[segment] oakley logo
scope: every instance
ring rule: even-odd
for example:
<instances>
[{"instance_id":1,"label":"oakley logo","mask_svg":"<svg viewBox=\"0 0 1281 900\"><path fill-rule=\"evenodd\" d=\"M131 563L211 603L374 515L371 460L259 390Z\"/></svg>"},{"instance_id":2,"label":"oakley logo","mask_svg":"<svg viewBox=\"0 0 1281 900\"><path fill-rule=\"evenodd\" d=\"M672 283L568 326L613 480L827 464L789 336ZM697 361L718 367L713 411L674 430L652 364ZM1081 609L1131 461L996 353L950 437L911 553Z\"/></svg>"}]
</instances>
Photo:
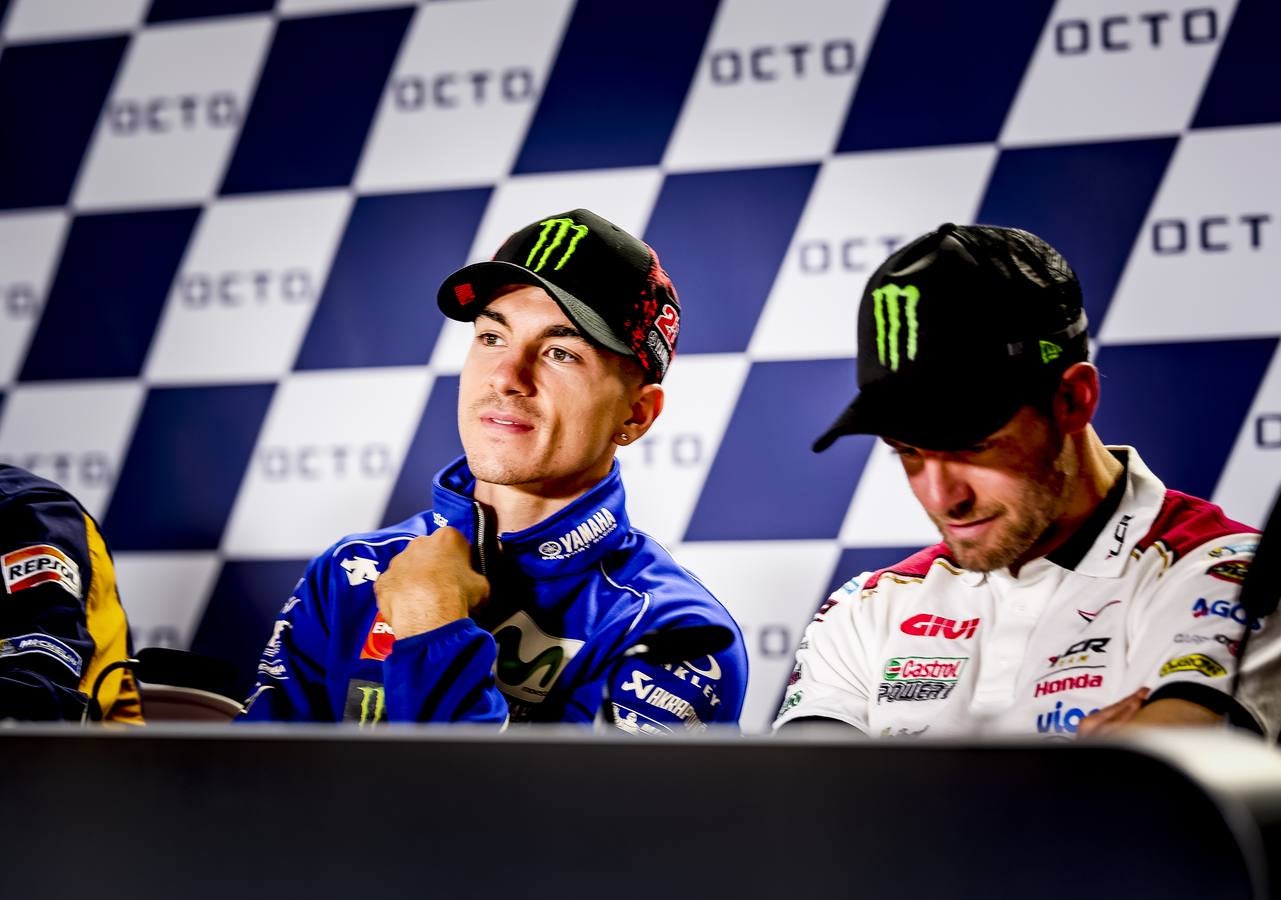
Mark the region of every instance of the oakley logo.
<instances>
[{"instance_id":1,"label":"oakley logo","mask_svg":"<svg viewBox=\"0 0 1281 900\"><path fill-rule=\"evenodd\" d=\"M917 354L918 328L916 309L921 294L914 285L901 286L894 284L888 284L872 292L878 359L882 366L886 366L892 371L898 371L900 364L900 337L906 319L905 351L907 359L914 360Z\"/></svg>"},{"instance_id":2,"label":"oakley logo","mask_svg":"<svg viewBox=\"0 0 1281 900\"><path fill-rule=\"evenodd\" d=\"M541 271L548 262L553 253L564 244L567 235L574 232L552 270L560 270L574 254L577 244L589 231L588 226L581 225L568 218L555 218L541 221L542 230L537 241L529 253L525 266L535 272ZM541 249L542 255L538 256Z\"/></svg>"}]
</instances>

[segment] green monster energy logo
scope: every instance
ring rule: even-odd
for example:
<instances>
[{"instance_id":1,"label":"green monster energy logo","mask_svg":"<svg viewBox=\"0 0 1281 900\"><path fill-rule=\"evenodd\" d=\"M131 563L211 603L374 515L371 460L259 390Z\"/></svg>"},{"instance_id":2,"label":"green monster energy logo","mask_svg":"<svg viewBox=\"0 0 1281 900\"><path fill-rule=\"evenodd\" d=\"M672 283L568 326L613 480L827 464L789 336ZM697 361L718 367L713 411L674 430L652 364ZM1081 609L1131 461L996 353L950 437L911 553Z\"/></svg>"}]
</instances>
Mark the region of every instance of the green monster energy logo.
<instances>
[{"instance_id":1,"label":"green monster energy logo","mask_svg":"<svg viewBox=\"0 0 1281 900\"><path fill-rule=\"evenodd\" d=\"M547 668L538 683L539 687L545 689L555 680L564 661L565 652L561 646L551 646L538 653L529 663L520 659L519 654L521 639L521 631L515 627L505 627L495 633L494 638L498 648L497 678L508 685L523 685L539 668Z\"/></svg>"},{"instance_id":2,"label":"green monster energy logo","mask_svg":"<svg viewBox=\"0 0 1281 900\"><path fill-rule=\"evenodd\" d=\"M904 317L907 324L906 355L909 360L915 360L918 346L918 324L916 309L921 294L914 285L901 286L894 284L888 284L872 292L874 304L873 310L876 327L877 352L880 364L896 372L900 365L899 341Z\"/></svg>"},{"instance_id":3,"label":"green monster energy logo","mask_svg":"<svg viewBox=\"0 0 1281 900\"><path fill-rule=\"evenodd\" d=\"M385 690L383 686L358 686L357 690L361 693L359 724L362 727L374 724L385 720Z\"/></svg>"},{"instance_id":4,"label":"green monster energy logo","mask_svg":"<svg viewBox=\"0 0 1281 900\"><path fill-rule=\"evenodd\" d=\"M564 243L566 237L572 230L573 234L553 270L560 270L574 254L577 244L590 231L586 226L579 224L568 218L552 218L538 223L543 227L538 240L530 251L525 266L535 272L541 271L553 253ZM538 255L542 249L542 256Z\"/></svg>"}]
</instances>

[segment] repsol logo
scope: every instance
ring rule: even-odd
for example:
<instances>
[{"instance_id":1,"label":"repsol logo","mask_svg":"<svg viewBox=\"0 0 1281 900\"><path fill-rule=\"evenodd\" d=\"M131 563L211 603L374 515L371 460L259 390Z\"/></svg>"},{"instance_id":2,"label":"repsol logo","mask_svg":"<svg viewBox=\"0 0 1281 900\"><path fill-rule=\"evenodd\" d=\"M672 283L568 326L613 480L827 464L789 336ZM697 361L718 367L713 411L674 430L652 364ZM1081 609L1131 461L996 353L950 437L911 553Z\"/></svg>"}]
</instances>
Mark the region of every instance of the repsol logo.
<instances>
[{"instance_id":1,"label":"repsol logo","mask_svg":"<svg viewBox=\"0 0 1281 900\"><path fill-rule=\"evenodd\" d=\"M0 313L9 318L18 319L34 318L41 308L41 303L33 284L22 282L14 282L7 284L0 284Z\"/></svg>"},{"instance_id":2,"label":"repsol logo","mask_svg":"<svg viewBox=\"0 0 1281 900\"><path fill-rule=\"evenodd\" d=\"M329 445L275 446L265 448L258 453L258 464L264 477L270 481L307 480L339 480L347 478L385 478L393 475L393 456L390 446L379 443L371 443L358 446L338 444Z\"/></svg>"},{"instance_id":3,"label":"repsol logo","mask_svg":"<svg viewBox=\"0 0 1281 900\"><path fill-rule=\"evenodd\" d=\"M1157 49L1173 45L1200 45L1212 43L1219 37L1218 11L1210 7L1197 7L1178 12L1162 11L1108 15L1095 19L1064 19L1054 24L1054 43L1056 54L1067 56L1082 55L1097 51L1114 53L1130 51L1139 48Z\"/></svg>"},{"instance_id":4,"label":"repsol logo","mask_svg":"<svg viewBox=\"0 0 1281 900\"><path fill-rule=\"evenodd\" d=\"M1255 436L1256 446L1260 449L1274 450L1281 449L1281 413L1272 412L1259 414L1255 420Z\"/></svg>"},{"instance_id":5,"label":"repsol logo","mask_svg":"<svg viewBox=\"0 0 1281 900\"><path fill-rule=\"evenodd\" d=\"M865 235L833 239L818 238L799 242L797 249L797 262L802 275L824 275L835 272L852 273L868 273L903 244L903 235Z\"/></svg>"},{"instance_id":6,"label":"repsol logo","mask_svg":"<svg viewBox=\"0 0 1281 900\"><path fill-rule=\"evenodd\" d=\"M146 133L159 134L194 130L200 128L220 129L233 127L241 121L238 99L231 92L216 92L207 95L189 94L133 99L122 99L109 102L106 111L106 119L111 132L118 135L129 136Z\"/></svg>"},{"instance_id":7,"label":"repsol logo","mask_svg":"<svg viewBox=\"0 0 1281 900\"><path fill-rule=\"evenodd\" d=\"M57 482L67 487L76 489L109 487L115 481L115 468L108 454L101 451L37 451L14 455L0 455L0 462L20 467Z\"/></svg>"},{"instance_id":8,"label":"repsol logo","mask_svg":"<svg viewBox=\"0 0 1281 900\"><path fill-rule=\"evenodd\" d=\"M1258 251L1264 248L1266 236L1275 217L1269 213L1243 213L1234 215L1209 215L1191 218L1168 218L1154 221L1150 229L1152 250L1157 255L1167 256L1191 253L1226 253L1238 250Z\"/></svg>"},{"instance_id":9,"label":"repsol logo","mask_svg":"<svg viewBox=\"0 0 1281 900\"><path fill-rule=\"evenodd\" d=\"M398 110L408 112L418 111L431 107L445 109L482 106L493 103L515 104L531 102L536 95L534 71L526 67L512 67L500 70L475 70L467 72L445 72L428 75L408 74L393 80L391 87L393 105Z\"/></svg>"},{"instance_id":10,"label":"repsol logo","mask_svg":"<svg viewBox=\"0 0 1281 900\"><path fill-rule=\"evenodd\" d=\"M834 38L820 43L804 41L780 45L764 45L747 48L727 48L711 51L708 60L709 72L712 83L718 85L731 85L743 82L770 82L782 79L803 79L813 75L836 76L851 74L856 68L856 49L854 40L846 38Z\"/></svg>"},{"instance_id":11,"label":"repsol logo","mask_svg":"<svg viewBox=\"0 0 1281 900\"><path fill-rule=\"evenodd\" d=\"M295 268L281 271L265 270L185 273L177 280L177 293L183 305L192 309L205 309L213 307L238 307L282 302L287 303L311 302L316 296L315 278L307 269Z\"/></svg>"}]
</instances>

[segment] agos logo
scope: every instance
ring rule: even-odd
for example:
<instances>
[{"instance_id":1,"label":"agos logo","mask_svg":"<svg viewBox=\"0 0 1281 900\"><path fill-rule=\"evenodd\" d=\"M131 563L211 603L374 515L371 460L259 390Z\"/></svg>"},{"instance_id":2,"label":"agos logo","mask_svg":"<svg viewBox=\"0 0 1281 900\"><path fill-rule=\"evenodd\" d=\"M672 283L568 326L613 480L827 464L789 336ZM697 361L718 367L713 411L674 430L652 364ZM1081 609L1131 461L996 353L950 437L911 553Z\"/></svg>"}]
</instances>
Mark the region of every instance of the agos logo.
<instances>
[{"instance_id":1,"label":"agos logo","mask_svg":"<svg viewBox=\"0 0 1281 900\"><path fill-rule=\"evenodd\" d=\"M980 622L979 618L969 619L960 621L936 615L921 613L903 621L900 625L900 630L907 635L931 637L940 636L951 639L968 639L974 637Z\"/></svg>"},{"instance_id":2,"label":"agos logo","mask_svg":"<svg viewBox=\"0 0 1281 900\"><path fill-rule=\"evenodd\" d=\"M1204 598L1200 598L1193 604L1192 611L1193 617L1200 618L1210 615L1231 620L1245 626L1247 618L1244 608L1239 604L1233 604L1227 600L1218 600L1210 602ZM1262 627L1259 619L1250 619L1250 626L1252 631L1258 631Z\"/></svg>"}]
</instances>

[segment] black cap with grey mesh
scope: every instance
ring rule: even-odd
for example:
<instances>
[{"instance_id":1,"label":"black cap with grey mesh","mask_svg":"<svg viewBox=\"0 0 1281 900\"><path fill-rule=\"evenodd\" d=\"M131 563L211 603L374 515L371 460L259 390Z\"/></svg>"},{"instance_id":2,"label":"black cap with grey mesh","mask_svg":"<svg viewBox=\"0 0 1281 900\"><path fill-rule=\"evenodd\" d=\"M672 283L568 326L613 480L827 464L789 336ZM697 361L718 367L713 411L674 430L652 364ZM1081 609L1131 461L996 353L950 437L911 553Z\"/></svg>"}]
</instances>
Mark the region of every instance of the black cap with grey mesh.
<instances>
[{"instance_id":1,"label":"black cap with grey mesh","mask_svg":"<svg viewBox=\"0 0 1281 900\"><path fill-rule=\"evenodd\" d=\"M959 226L948 223L908 244L889 257L869 279L861 301L858 324L858 395L812 448L821 453L841 435L872 433L924 449L949 450L972 446L1005 425L1020 407L1049 392L1068 365L1088 359L1088 337L1078 278L1061 255L1038 236L1019 229L983 225Z\"/></svg>"}]
</instances>

